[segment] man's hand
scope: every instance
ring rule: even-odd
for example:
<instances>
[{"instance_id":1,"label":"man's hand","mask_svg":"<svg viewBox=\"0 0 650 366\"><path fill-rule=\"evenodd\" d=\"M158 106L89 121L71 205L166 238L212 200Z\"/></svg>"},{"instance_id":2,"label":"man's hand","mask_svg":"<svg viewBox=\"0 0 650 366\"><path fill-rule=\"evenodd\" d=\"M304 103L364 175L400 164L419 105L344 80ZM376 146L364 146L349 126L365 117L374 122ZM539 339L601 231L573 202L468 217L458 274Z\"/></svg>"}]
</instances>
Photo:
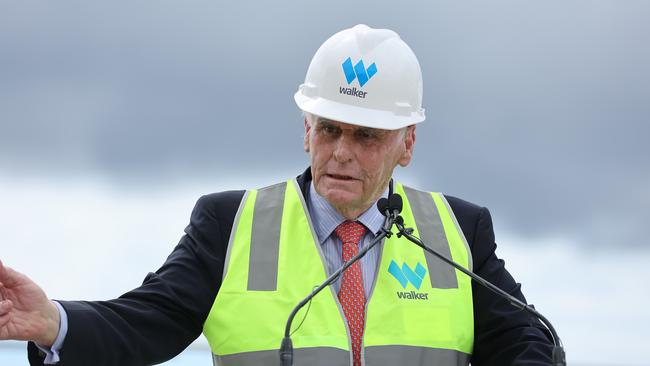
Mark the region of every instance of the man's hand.
<instances>
[{"instance_id":1,"label":"man's hand","mask_svg":"<svg viewBox=\"0 0 650 366\"><path fill-rule=\"evenodd\" d=\"M50 347L54 342L59 331L60 315L55 304L48 299L44 291L28 277L3 265L0 260L0 340L26 340L33 341L41 345Z\"/></svg>"}]
</instances>

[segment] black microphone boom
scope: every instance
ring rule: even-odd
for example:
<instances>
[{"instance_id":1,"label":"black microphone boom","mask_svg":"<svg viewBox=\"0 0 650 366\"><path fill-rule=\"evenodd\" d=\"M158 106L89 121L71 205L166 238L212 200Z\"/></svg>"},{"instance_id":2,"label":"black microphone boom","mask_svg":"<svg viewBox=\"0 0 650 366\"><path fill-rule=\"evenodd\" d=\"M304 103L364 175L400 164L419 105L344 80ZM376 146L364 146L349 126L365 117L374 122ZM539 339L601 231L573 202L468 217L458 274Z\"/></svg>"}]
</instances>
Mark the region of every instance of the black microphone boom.
<instances>
[{"instance_id":1,"label":"black microphone boom","mask_svg":"<svg viewBox=\"0 0 650 366\"><path fill-rule=\"evenodd\" d=\"M395 224L398 229L397 237L403 236L427 252L434 255L446 263L457 269L465 274L481 285L485 287L504 298L512 305L531 314L540 319L550 332L552 336L554 346L552 356L553 366L566 366L565 355L562 343L556 331L549 320L531 306L523 302L499 288L493 284L463 267L459 264L449 259L426 245L418 238L412 235L413 229L404 227L404 219L399 215L395 220ZM401 212L402 198L396 193L392 196L397 196L399 200L389 196L389 201L399 202Z\"/></svg>"},{"instance_id":2,"label":"black microphone boom","mask_svg":"<svg viewBox=\"0 0 650 366\"><path fill-rule=\"evenodd\" d=\"M552 356L553 366L566 366L565 355L561 340L549 320L531 306L523 302L484 279L468 270L429 247L418 238L412 235L413 229L404 227L404 221L400 214L403 207L402 197L392 190L392 179L389 188L389 197L378 199L377 208L385 217L384 224L373 241L365 248L331 275L295 307L287 320L284 337L279 352L282 366L293 366L293 345L291 339L291 324L298 311L323 289L335 281L349 267L362 257L381 240L392 235L391 230L392 226L396 224L398 237L403 236L429 253L434 255L446 263L464 273L478 283L506 299L510 304L535 316L548 328L552 336L554 345Z\"/></svg>"}]
</instances>

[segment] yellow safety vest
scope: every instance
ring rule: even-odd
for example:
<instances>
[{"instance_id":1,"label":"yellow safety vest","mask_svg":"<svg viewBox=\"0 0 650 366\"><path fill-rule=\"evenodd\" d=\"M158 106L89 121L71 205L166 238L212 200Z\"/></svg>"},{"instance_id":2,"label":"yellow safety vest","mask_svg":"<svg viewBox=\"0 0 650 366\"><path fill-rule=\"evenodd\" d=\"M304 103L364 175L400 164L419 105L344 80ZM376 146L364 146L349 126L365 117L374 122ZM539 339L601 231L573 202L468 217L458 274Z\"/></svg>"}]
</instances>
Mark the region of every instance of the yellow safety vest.
<instances>
[{"instance_id":1,"label":"yellow safety vest","mask_svg":"<svg viewBox=\"0 0 650 366\"><path fill-rule=\"evenodd\" d=\"M210 344L215 365L229 366L260 365L279 365L278 349L282 340L287 318L296 304L327 278L326 264L303 197L295 179L262 189L247 191L236 215L228 246L222 283L204 326L204 333ZM374 285L367 302L362 354L362 363L369 366L452 365L468 365L473 347L474 329L471 281L468 277L404 239L394 235L372 250L381 250L380 261ZM331 288L325 289L297 314L293 326L303 323L292 336L294 348L294 364L298 366L335 366L352 365L349 331L335 291ZM406 226L415 229L414 235L471 271L471 254L464 236L443 194L418 191L397 183L394 190L404 198L402 215Z\"/></svg>"}]
</instances>

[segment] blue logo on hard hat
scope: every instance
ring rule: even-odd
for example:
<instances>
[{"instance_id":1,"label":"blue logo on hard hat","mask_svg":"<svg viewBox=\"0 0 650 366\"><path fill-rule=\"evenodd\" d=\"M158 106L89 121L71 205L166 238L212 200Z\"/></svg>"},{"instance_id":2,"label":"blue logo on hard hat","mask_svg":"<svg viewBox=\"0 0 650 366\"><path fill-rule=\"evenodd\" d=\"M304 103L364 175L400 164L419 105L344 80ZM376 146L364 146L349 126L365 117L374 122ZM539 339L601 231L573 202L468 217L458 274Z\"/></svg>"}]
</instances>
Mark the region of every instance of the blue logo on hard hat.
<instances>
[{"instance_id":1,"label":"blue logo on hard hat","mask_svg":"<svg viewBox=\"0 0 650 366\"><path fill-rule=\"evenodd\" d=\"M423 279L426 273L426 269L419 263L416 264L415 269L411 269L405 262L400 268L398 264L393 260L392 260L389 266L388 271L401 285L405 289L409 281L415 288L419 290L422 284Z\"/></svg>"},{"instance_id":2,"label":"blue logo on hard hat","mask_svg":"<svg viewBox=\"0 0 650 366\"><path fill-rule=\"evenodd\" d=\"M356 78L358 81L361 88L377 73L377 67L374 62L366 69L364 65L363 60L359 60L353 67L352 61L349 56L342 64L343 70L348 84L351 84Z\"/></svg>"}]
</instances>

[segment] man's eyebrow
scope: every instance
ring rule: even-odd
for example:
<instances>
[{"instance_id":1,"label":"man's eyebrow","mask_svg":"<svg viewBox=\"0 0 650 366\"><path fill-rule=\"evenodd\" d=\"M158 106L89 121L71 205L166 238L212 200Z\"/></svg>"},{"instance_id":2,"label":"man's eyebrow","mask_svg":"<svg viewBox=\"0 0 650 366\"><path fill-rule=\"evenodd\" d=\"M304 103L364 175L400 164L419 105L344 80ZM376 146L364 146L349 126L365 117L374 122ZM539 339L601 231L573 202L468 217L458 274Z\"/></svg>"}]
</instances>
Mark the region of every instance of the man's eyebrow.
<instances>
[{"instance_id":1,"label":"man's eyebrow","mask_svg":"<svg viewBox=\"0 0 650 366\"><path fill-rule=\"evenodd\" d=\"M323 120L318 119L316 123L316 128L322 129L323 128L334 128L339 129L341 128L332 121L327 119L321 119Z\"/></svg>"},{"instance_id":2,"label":"man's eyebrow","mask_svg":"<svg viewBox=\"0 0 650 366\"><path fill-rule=\"evenodd\" d=\"M326 124L333 125L334 123L333 121L325 118L320 117L317 119L317 123L320 124Z\"/></svg>"},{"instance_id":3,"label":"man's eyebrow","mask_svg":"<svg viewBox=\"0 0 650 366\"><path fill-rule=\"evenodd\" d=\"M375 136L381 136L387 131L380 129L368 127L363 127L358 129L357 128L357 133L366 133Z\"/></svg>"}]
</instances>

